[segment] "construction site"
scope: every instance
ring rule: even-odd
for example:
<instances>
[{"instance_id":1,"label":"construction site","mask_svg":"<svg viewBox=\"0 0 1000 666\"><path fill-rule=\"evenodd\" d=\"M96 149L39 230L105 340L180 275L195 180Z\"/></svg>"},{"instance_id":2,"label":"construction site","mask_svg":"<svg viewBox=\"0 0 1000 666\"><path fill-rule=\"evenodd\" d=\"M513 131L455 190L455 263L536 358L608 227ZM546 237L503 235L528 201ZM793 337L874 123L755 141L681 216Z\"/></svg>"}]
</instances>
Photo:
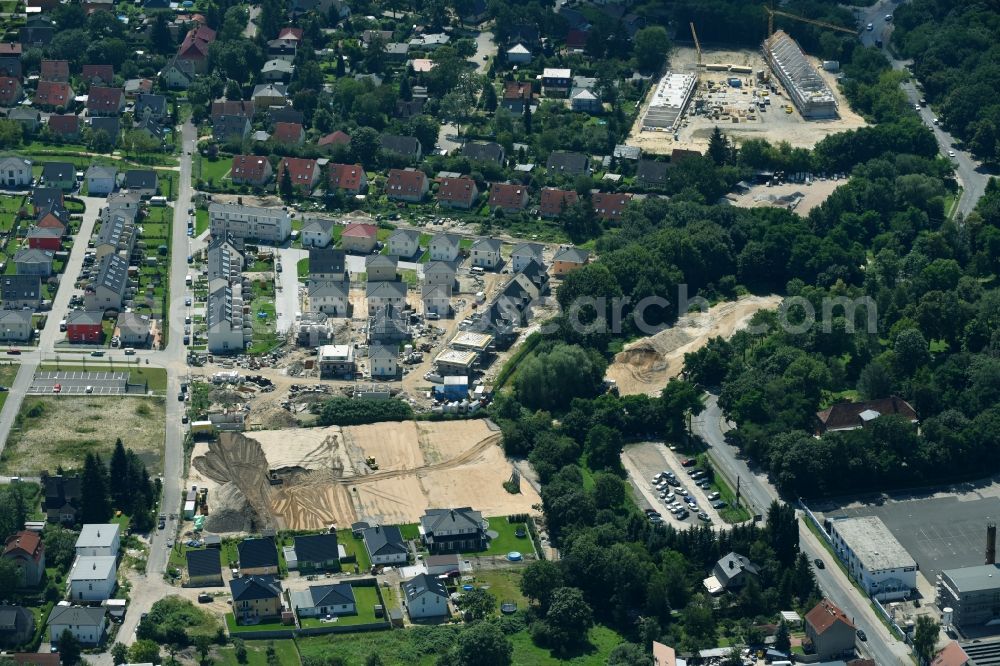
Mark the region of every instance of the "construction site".
<instances>
[{"instance_id":1,"label":"construction site","mask_svg":"<svg viewBox=\"0 0 1000 666\"><path fill-rule=\"evenodd\" d=\"M187 487L205 488L208 500L204 530L217 533L249 532L264 529L309 530L344 527L361 520L381 524L417 523L427 508L471 506L489 516L539 512L540 496L530 484L520 480L515 489L508 482L515 477L511 463L504 456L499 428L486 419L444 422L390 422L360 426L286 429L248 433L222 432L217 441L196 443L192 452Z\"/></svg>"}]
</instances>

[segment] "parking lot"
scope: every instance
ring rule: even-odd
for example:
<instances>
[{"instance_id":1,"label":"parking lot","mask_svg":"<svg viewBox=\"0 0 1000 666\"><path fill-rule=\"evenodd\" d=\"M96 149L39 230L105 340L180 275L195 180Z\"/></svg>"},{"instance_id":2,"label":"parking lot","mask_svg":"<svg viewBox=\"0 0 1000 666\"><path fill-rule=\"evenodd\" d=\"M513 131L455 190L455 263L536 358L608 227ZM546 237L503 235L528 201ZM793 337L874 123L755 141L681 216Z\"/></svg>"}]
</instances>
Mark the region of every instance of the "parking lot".
<instances>
[{"instance_id":1,"label":"parking lot","mask_svg":"<svg viewBox=\"0 0 1000 666\"><path fill-rule=\"evenodd\" d=\"M88 393L87 388L91 389L89 393L95 395L126 395L129 372L112 372L108 371L94 372L72 371L37 371L33 379L32 384L28 391L29 394L52 394L56 385L60 386L59 394L83 395Z\"/></svg>"},{"instance_id":2,"label":"parking lot","mask_svg":"<svg viewBox=\"0 0 1000 666\"><path fill-rule=\"evenodd\" d=\"M943 496L920 499L889 500L883 503L843 508L832 508L822 512L823 519L874 515L880 517L892 533L916 561L923 575L932 586L940 570L983 564L986 545L986 523L1000 520L1000 498L993 496L977 496Z\"/></svg>"},{"instance_id":3,"label":"parking lot","mask_svg":"<svg viewBox=\"0 0 1000 666\"><path fill-rule=\"evenodd\" d=\"M723 528L725 524L707 499L712 490L705 490L697 486L687 474L688 468L681 466L681 458L667 448L666 444L649 442L626 447L622 455L622 462L629 476L629 480L637 491L636 496L644 499L646 503L640 502L641 508L652 508L663 514L663 522L680 528L703 524L696 514L706 512L714 528ZM684 498L677 495L677 487L671 486L670 490L676 495L673 500L661 500L651 481L655 475L668 470L675 474L680 484L696 502L698 509L692 509L685 504L690 514L686 519L680 520L667 510L666 503L670 501L679 501L684 505Z\"/></svg>"}]
</instances>

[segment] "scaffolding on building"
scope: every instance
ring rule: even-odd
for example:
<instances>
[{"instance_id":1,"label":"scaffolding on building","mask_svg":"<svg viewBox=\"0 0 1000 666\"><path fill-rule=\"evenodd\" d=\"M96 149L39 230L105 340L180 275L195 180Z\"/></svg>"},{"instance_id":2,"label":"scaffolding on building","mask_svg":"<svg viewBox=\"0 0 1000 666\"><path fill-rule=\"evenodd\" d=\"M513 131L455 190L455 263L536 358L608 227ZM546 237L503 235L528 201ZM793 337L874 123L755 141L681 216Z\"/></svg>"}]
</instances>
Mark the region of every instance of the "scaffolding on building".
<instances>
[{"instance_id":1,"label":"scaffolding on building","mask_svg":"<svg viewBox=\"0 0 1000 666\"><path fill-rule=\"evenodd\" d=\"M811 119L836 118L839 114L836 98L826 82L809 62L806 56L797 43L785 32L779 30L765 40L762 46L763 55L777 78L781 81L793 103L804 118Z\"/></svg>"}]
</instances>

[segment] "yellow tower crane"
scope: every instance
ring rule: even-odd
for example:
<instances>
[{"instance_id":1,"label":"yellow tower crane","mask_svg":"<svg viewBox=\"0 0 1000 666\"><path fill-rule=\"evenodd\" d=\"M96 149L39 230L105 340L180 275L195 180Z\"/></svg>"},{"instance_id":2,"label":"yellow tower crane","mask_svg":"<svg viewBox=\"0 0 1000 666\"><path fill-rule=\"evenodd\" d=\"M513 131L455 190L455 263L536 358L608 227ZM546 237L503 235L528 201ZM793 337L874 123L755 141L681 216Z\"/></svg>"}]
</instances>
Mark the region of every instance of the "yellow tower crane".
<instances>
[{"instance_id":1,"label":"yellow tower crane","mask_svg":"<svg viewBox=\"0 0 1000 666\"><path fill-rule=\"evenodd\" d=\"M772 7L763 7L768 14L768 37L770 38L774 32L774 16L779 16L841 32L854 35L858 34L858 30L848 28L827 22L803 17L787 12L773 9Z\"/></svg>"},{"instance_id":2,"label":"yellow tower crane","mask_svg":"<svg viewBox=\"0 0 1000 666\"><path fill-rule=\"evenodd\" d=\"M702 52L696 31L694 23L690 22L689 24L694 43L696 48L697 56L697 64L700 66L702 63Z\"/></svg>"}]
</instances>

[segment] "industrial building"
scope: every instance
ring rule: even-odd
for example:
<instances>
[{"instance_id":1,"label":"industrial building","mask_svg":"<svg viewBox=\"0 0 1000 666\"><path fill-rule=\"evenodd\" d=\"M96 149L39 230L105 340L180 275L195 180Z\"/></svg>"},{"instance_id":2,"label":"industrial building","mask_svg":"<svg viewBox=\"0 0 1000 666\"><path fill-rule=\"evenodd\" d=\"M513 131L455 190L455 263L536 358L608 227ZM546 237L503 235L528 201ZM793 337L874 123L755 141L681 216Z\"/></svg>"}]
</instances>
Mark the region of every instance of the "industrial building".
<instances>
[{"instance_id":1,"label":"industrial building","mask_svg":"<svg viewBox=\"0 0 1000 666\"><path fill-rule=\"evenodd\" d=\"M677 128L681 115L689 102L694 91L697 81L696 75L671 72L668 71L659 82L654 91L642 123L642 131L663 131L672 132Z\"/></svg>"},{"instance_id":2,"label":"industrial building","mask_svg":"<svg viewBox=\"0 0 1000 666\"><path fill-rule=\"evenodd\" d=\"M987 526L987 534L985 564L981 565L945 570L938 574L936 583L938 608L942 610L942 623L946 628L953 626L965 632L970 628L983 626L1000 621L1000 568L996 564L996 525L990 522Z\"/></svg>"},{"instance_id":3,"label":"industrial building","mask_svg":"<svg viewBox=\"0 0 1000 666\"><path fill-rule=\"evenodd\" d=\"M875 516L836 519L831 522L830 532L835 552L845 564L849 572L869 595L883 601L890 601L905 598L916 588L916 562L891 533L881 519Z\"/></svg>"},{"instance_id":4,"label":"industrial building","mask_svg":"<svg viewBox=\"0 0 1000 666\"><path fill-rule=\"evenodd\" d=\"M811 64L795 40L780 29L762 43L763 56L776 76L786 89L792 101L803 117L807 119L826 119L838 117L838 108L835 96L825 81Z\"/></svg>"}]
</instances>

